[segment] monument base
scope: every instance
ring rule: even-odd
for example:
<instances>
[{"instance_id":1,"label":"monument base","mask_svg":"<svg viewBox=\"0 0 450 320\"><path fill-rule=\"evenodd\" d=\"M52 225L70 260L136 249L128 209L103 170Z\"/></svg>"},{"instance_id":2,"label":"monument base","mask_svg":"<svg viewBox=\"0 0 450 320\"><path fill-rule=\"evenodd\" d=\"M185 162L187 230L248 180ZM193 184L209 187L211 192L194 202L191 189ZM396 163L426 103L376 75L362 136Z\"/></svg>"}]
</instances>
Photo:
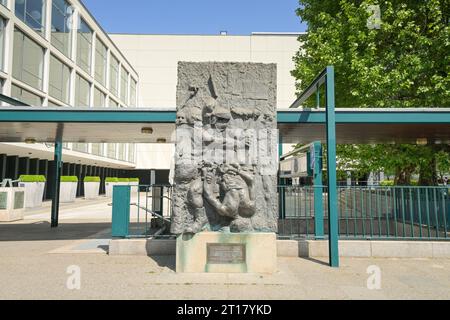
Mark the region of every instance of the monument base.
<instances>
[{"instance_id":1,"label":"monument base","mask_svg":"<svg viewBox=\"0 0 450 320\"><path fill-rule=\"evenodd\" d=\"M277 245L275 233L231 233L209 232L203 232L196 234L184 234L177 237L176 252L176 271L179 273L260 273L271 274L276 272L277 268Z\"/></svg>"}]
</instances>

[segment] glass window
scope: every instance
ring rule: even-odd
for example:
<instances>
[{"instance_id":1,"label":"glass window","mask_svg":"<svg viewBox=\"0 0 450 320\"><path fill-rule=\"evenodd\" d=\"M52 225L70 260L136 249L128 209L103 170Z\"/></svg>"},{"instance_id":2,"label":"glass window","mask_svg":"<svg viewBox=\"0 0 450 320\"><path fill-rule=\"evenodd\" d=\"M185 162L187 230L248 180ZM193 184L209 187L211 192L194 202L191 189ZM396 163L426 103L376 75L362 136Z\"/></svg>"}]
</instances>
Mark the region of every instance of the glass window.
<instances>
[{"instance_id":1,"label":"glass window","mask_svg":"<svg viewBox=\"0 0 450 320\"><path fill-rule=\"evenodd\" d=\"M109 101L109 106L112 107L119 107L119 103L111 99Z\"/></svg>"},{"instance_id":2,"label":"glass window","mask_svg":"<svg viewBox=\"0 0 450 320\"><path fill-rule=\"evenodd\" d=\"M106 84L107 59L107 49L105 45L97 38L96 47L95 69L95 79L100 83L105 86Z\"/></svg>"},{"instance_id":3,"label":"glass window","mask_svg":"<svg viewBox=\"0 0 450 320\"><path fill-rule=\"evenodd\" d=\"M5 35L6 29L5 31L6 25L6 20L0 17L0 70L4 70L4 51Z\"/></svg>"},{"instance_id":4,"label":"glass window","mask_svg":"<svg viewBox=\"0 0 450 320\"><path fill-rule=\"evenodd\" d=\"M134 163L135 161L135 144L132 143L128 145L129 150L128 155L128 162Z\"/></svg>"},{"instance_id":5,"label":"glass window","mask_svg":"<svg viewBox=\"0 0 450 320\"><path fill-rule=\"evenodd\" d=\"M50 61L50 67L49 90L49 94L53 97L59 100L68 104L69 103L70 73L70 68L52 55L51 54Z\"/></svg>"},{"instance_id":6,"label":"glass window","mask_svg":"<svg viewBox=\"0 0 450 320\"><path fill-rule=\"evenodd\" d=\"M26 24L39 33L44 34L45 18L45 0L15 0L15 13L17 17L26 23Z\"/></svg>"},{"instance_id":7,"label":"glass window","mask_svg":"<svg viewBox=\"0 0 450 320\"><path fill-rule=\"evenodd\" d=\"M78 107L86 107L90 106L90 83L82 77L81 76L77 74L76 76L76 80L75 101L75 106Z\"/></svg>"},{"instance_id":8,"label":"glass window","mask_svg":"<svg viewBox=\"0 0 450 320\"><path fill-rule=\"evenodd\" d=\"M83 19L79 19L80 23L78 30L77 37L77 64L84 70L90 74L91 68L91 63L92 41L92 31L85 21Z\"/></svg>"},{"instance_id":9,"label":"glass window","mask_svg":"<svg viewBox=\"0 0 450 320\"><path fill-rule=\"evenodd\" d=\"M131 77L130 90L130 101L129 105L132 107L136 107L137 105L136 96L137 98L137 92L136 94L137 86L137 82L132 78Z\"/></svg>"},{"instance_id":10,"label":"glass window","mask_svg":"<svg viewBox=\"0 0 450 320\"><path fill-rule=\"evenodd\" d=\"M103 145L99 143L92 143L92 154L95 155L99 156L103 156L103 151L102 153L103 147Z\"/></svg>"},{"instance_id":11,"label":"glass window","mask_svg":"<svg viewBox=\"0 0 450 320\"><path fill-rule=\"evenodd\" d=\"M119 62L115 57L111 55L110 70L110 90L113 95L118 96L118 89L119 83L118 85L119 77Z\"/></svg>"},{"instance_id":12,"label":"glass window","mask_svg":"<svg viewBox=\"0 0 450 320\"><path fill-rule=\"evenodd\" d=\"M124 101L127 106L128 102L127 103L128 96L128 73L125 68L122 67L121 70L121 97L122 101Z\"/></svg>"},{"instance_id":13,"label":"glass window","mask_svg":"<svg viewBox=\"0 0 450 320\"><path fill-rule=\"evenodd\" d=\"M124 143L118 145L119 160L126 161L126 144L122 144Z\"/></svg>"},{"instance_id":14,"label":"glass window","mask_svg":"<svg viewBox=\"0 0 450 320\"><path fill-rule=\"evenodd\" d=\"M52 45L69 58L71 54L71 27L70 29L71 21L70 22L73 11L72 8L68 2L64 0L53 0L52 11L52 20L51 41Z\"/></svg>"},{"instance_id":15,"label":"glass window","mask_svg":"<svg viewBox=\"0 0 450 320\"><path fill-rule=\"evenodd\" d=\"M43 99L39 96L13 84L11 88L11 96L15 99L31 106L42 106Z\"/></svg>"},{"instance_id":16,"label":"glass window","mask_svg":"<svg viewBox=\"0 0 450 320\"><path fill-rule=\"evenodd\" d=\"M13 69L13 75L16 79L20 80L37 89L41 90L42 88L43 69L44 57L44 49L18 29L16 28L14 32L14 46Z\"/></svg>"},{"instance_id":17,"label":"glass window","mask_svg":"<svg viewBox=\"0 0 450 320\"><path fill-rule=\"evenodd\" d=\"M116 159L117 155L116 157L116 152L117 148L116 150L117 145L113 143L109 143L108 145L107 143L107 150L108 158L115 159Z\"/></svg>"},{"instance_id":18,"label":"glass window","mask_svg":"<svg viewBox=\"0 0 450 320\"><path fill-rule=\"evenodd\" d=\"M7 7L7 0L1 0L0 3L1 4L6 7Z\"/></svg>"},{"instance_id":19,"label":"glass window","mask_svg":"<svg viewBox=\"0 0 450 320\"><path fill-rule=\"evenodd\" d=\"M106 106L105 102L106 98L106 95L101 91L97 88L95 86L94 93L94 107L104 107Z\"/></svg>"},{"instance_id":20,"label":"glass window","mask_svg":"<svg viewBox=\"0 0 450 320\"><path fill-rule=\"evenodd\" d=\"M61 105L57 103L52 102L54 101L49 100L48 102L48 106L51 107L61 107Z\"/></svg>"},{"instance_id":21,"label":"glass window","mask_svg":"<svg viewBox=\"0 0 450 320\"><path fill-rule=\"evenodd\" d=\"M72 146L72 150L75 151L87 153L88 151L88 144L84 143L73 143Z\"/></svg>"}]
</instances>

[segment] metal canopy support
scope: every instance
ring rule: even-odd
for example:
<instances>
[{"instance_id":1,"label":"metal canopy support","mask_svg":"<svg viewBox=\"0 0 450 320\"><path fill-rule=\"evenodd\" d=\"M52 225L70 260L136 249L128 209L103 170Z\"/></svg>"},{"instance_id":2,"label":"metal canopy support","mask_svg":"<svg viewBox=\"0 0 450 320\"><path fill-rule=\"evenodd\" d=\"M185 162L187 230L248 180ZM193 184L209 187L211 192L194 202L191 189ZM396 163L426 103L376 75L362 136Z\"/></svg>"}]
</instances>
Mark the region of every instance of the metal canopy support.
<instances>
[{"instance_id":1,"label":"metal canopy support","mask_svg":"<svg viewBox=\"0 0 450 320\"><path fill-rule=\"evenodd\" d=\"M302 105L316 92L316 105L320 107L320 98L319 89L325 83L326 109L326 116L327 156L327 171L328 177L327 181L328 191L328 213L329 255L329 265L332 267L339 267L338 234L337 192L336 163L336 124L335 101L335 87L334 66L329 66L320 73L320 74L299 97L290 108L297 108ZM322 195L322 188L315 188L315 218L316 236L320 238L323 228L323 207L319 201ZM320 174L314 175L314 182L315 186L322 186L321 169ZM316 157L316 146L314 146L315 155Z\"/></svg>"},{"instance_id":2,"label":"metal canopy support","mask_svg":"<svg viewBox=\"0 0 450 320\"><path fill-rule=\"evenodd\" d=\"M330 267L339 267L338 234L338 223L337 200L337 188L336 165L336 129L335 106L335 88L334 67L329 65L326 69L326 115L327 141L327 149L328 201L328 222L329 244L329 249Z\"/></svg>"},{"instance_id":3,"label":"metal canopy support","mask_svg":"<svg viewBox=\"0 0 450 320\"><path fill-rule=\"evenodd\" d=\"M51 221L51 227L54 228L58 227L59 221L59 209L60 187L60 182L62 166L63 165L62 160L62 140L58 138L55 144L54 155L54 166L53 168L54 172L53 176L54 180L53 184L54 188L52 192L52 200Z\"/></svg>"},{"instance_id":4,"label":"metal canopy support","mask_svg":"<svg viewBox=\"0 0 450 320\"><path fill-rule=\"evenodd\" d=\"M285 209L286 207L286 203L285 188L282 187L286 184L286 179L280 177L278 178L279 192L279 218L281 219L285 219L286 213ZM281 160L283 156L283 140L281 135L279 135L279 141L278 145L279 159Z\"/></svg>"},{"instance_id":5,"label":"metal canopy support","mask_svg":"<svg viewBox=\"0 0 450 320\"><path fill-rule=\"evenodd\" d=\"M322 144L319 142L315 142L312 144L314 152L314 167L313 174L314 196L314 212L315 234L315 239L324 239L324 224L323 201L323 192L322 161Z\"/></svg>"}]
</instances>

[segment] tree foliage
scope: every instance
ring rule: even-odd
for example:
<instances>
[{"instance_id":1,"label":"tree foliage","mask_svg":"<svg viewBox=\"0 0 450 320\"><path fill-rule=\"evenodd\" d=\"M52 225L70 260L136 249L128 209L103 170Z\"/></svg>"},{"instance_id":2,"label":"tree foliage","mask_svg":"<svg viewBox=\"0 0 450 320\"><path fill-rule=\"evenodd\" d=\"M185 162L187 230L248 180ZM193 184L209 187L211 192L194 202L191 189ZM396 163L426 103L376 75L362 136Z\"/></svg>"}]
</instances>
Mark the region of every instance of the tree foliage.
<instances>
[{"instance_id":1,"label":"tree foliage","mask_svg":"<svg viewBox=\"0 0 450 320\"><path fill-rule=\"evenodd\" d=\"M334 65L336 72L336 107L383 108L450 107L450 5L449 0L388 0L384 1L364 0L357 1L345 0L300 0L297 15L308 24L308 33L300 36L301 47L294 59L296 66L292 74L298 80L297 87L299 92L305 89L309 84L326 65ZM444 145L423 146L395 144L382 145L350 145L338 146L338 165L341 170L351 167L356 172L363 175L369 172L381 170L394 173L398 184L409 184L413 173L419 173L423 184L435 184L439 173L448 170L448 146ZM379 29L369 27L368 22L372 14L368 9L368 5L379 5L381 13L381 24Z\"/></svg>"}]
</instances>

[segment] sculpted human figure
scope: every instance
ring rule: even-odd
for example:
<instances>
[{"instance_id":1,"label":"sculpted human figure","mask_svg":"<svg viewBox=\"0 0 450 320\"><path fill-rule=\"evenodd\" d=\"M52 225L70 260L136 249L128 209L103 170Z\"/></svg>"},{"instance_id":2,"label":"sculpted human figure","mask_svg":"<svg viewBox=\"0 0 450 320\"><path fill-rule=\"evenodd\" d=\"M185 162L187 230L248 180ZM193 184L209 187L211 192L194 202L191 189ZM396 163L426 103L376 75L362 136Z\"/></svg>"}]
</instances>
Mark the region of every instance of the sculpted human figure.
<instances>
[{"instance_id":1,"label":"sculpted human figure","mask_svg":"<svg viewBox=\"0 0 450 320\"><path fill-rule=\"evenodd\" d=\"M171 230L174 234L191 233L195 234L206 230L228 232L258 232L277 231L276 171L269 170L276 161L276 141L271 134L260 134L260 132L270 132L276 129L276 64L228 63L202 63L180 62L178 72L177 98L176 145L173 170L173 180L174 188L172 204L172 223Z\"/></svg>"},{"instance_id":2,"label":"sculpted human figure","mask_svg":"<svg viewBox=\"0 0 450 320\"><path fill-rule=\"evenodd\" d=\"M221 201L215 196L213 188L213 181L214 173L210 171L205 170L204 193L204 197L213 208L221 215L232 219L236 219L240 216L246 218L252 217L255 213L255 200L254 183L252 175L250 173L239 170L239 166L225 166L220 185L224 193L223 200Z\"/></svg>"},{"instance_id":3,"label":"sculpted human figure","mask_svg":"<svg viewBox=\"0 0 450 320\"><path fill-rule=\"evenodd\" d=\"M188 186L186 201L187 208L192 216L193 224L187 227L185 233L197 233L203 230L207 227L208 220L206 214L203 197L203 183L201 175L199 170L195 167L185 167L184 178L186 179L182 182Z\"/></svg>"}]
</instances>

